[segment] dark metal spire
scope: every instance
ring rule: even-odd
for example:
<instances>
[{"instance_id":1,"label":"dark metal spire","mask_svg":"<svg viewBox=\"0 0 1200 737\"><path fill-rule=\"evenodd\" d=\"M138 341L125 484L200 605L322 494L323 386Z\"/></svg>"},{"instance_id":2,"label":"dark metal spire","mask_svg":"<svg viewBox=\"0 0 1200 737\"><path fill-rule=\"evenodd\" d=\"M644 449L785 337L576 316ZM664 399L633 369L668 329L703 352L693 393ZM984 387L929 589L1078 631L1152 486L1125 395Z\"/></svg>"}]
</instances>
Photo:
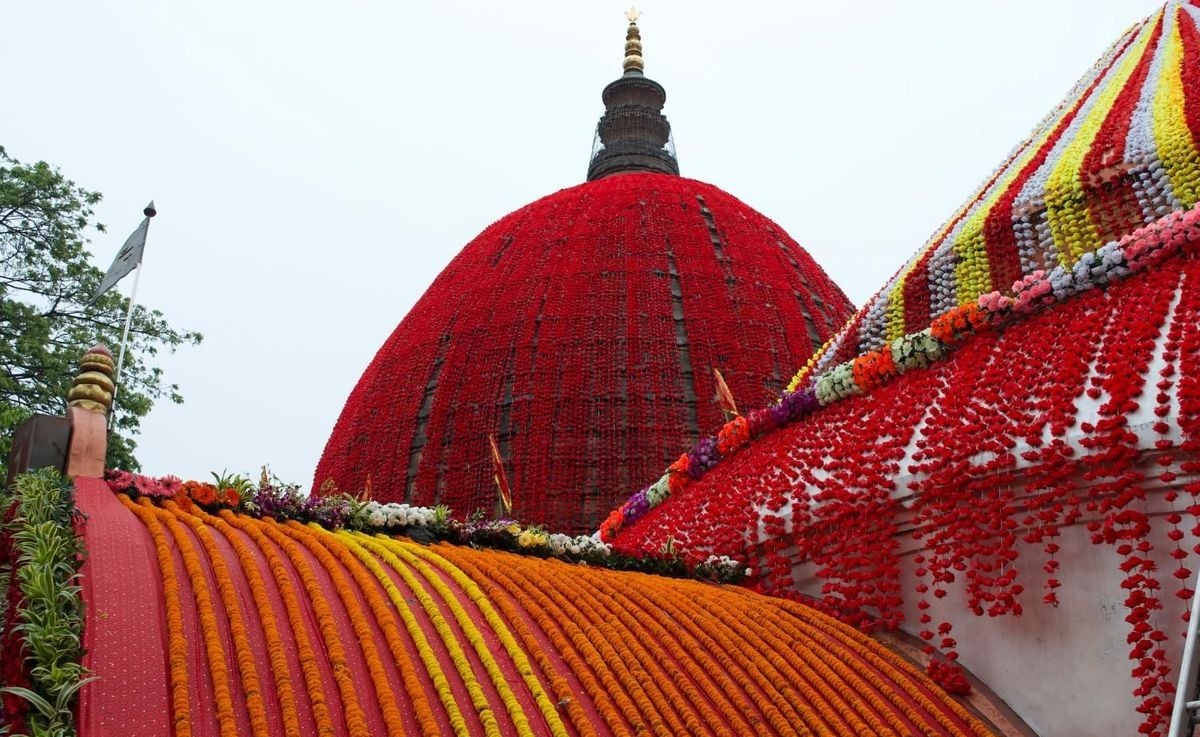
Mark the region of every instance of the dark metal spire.
<instances>
[{"instance_id":1,"label":"dark metal spire","mask_svg":"<svg viewBox=\"0 0 1200 737\"><path fill-rule=\"evenodd\" d=\"M623 76L605 87L601 96L607 110L598 123L587 179L591 181L613 174L637 171L647 171L678 175L679 171L669 123L661 111L665 102L665 89L656 82L645 77L640 31L637 25L638 12L631 8L627 15L629 22L626 39Z\"/></svg>"}]
</instances>

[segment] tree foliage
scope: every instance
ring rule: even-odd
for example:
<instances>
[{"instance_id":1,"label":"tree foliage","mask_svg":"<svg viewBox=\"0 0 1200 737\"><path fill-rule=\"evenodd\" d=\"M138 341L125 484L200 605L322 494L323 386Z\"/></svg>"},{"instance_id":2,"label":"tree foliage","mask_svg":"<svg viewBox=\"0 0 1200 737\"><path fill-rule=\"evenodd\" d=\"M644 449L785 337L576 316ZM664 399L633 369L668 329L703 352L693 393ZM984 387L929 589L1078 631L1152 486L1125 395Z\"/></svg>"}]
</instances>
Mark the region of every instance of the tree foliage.
<instances>
[{"instance_id":1,"label":"tree foliage","mask_svg":"<svg viewBox=\"0 0 1200 737\"><path fill-rule=\"evenodd\" d=\"M89 301L104 273L93 264L87 247L89 230L104 232L104 226L94 221L93 208L102 196L79 187L47 163L22 164L0 147L0 464L7 464L14 429L32 413L63 414L66 398L81 355L98 342L108 345L116 355L129 300L115 287L90 306ZM108 466L139 469L134 453L140 422L158 399L183 402L178 386L167 382L153 359L162 351L172 352L183 344L197 345L203 337L198 333L173 329L160 311L135 306L110 431Z\"/></svg>"}]
</instances>

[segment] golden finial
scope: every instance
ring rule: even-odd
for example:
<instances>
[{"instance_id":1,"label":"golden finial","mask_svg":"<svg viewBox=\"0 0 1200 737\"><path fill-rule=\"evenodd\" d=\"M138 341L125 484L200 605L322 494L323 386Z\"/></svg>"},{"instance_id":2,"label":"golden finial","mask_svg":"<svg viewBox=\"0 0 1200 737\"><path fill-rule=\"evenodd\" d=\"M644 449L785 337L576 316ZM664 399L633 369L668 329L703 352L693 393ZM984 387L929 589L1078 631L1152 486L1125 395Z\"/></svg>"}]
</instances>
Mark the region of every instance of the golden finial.
<instances>
[{"instance_id":1,"label":"golden finial","mask_svg":"<svg viewBox=\"0 0 1200 737\"><path fill-rule=\"evenodd\" d=\"M629 22L625 46L625 54L623 62L623 67L626 72L635 71L640 72L644 71L644 61L642 55L642 48L639 29L636 23L641 13L632 5L625 15Z\"/></svg>"},{"instance_id":2,"label":"golden finial","mask_svg":"<svg viewBox=\"0 0 1200 737\"><path fill-rule=\"evenodd\" d=\"M68 405L107 415L112 404L115 388L113 377L115 367L111 352L101 343L88 350L79 362L80 372L76 377L68 394Z\"/></svg>"}]
</instances>

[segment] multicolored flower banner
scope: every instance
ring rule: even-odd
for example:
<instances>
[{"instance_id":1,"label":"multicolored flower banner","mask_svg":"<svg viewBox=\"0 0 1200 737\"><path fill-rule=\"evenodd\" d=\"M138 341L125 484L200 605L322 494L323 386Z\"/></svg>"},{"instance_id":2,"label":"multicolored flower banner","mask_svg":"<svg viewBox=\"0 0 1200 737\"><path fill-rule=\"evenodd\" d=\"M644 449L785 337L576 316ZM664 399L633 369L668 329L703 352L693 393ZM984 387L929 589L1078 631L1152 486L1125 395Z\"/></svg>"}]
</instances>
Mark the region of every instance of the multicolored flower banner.
<instances>
[{"instance_id":1,"label":"multicolored flower banner","mask_svg":"<svg viewBox=\"0 0 1200 737\"><path fill-rule=\"evenodd\" d=\"M1058 267L1072 268L1085 256L1169 214L1191 209L1200 197L1200 8L1182 0L1172 0L1160 11L1127 31L1077 84L1072 91L939 230L855 316L821 352L812 368L797 375L795 385L808 385L808 377L931 326L933 321L994 291L1011 296L1011 286L1037 272L1049 272Z\"/></svg>"}]
</instances>

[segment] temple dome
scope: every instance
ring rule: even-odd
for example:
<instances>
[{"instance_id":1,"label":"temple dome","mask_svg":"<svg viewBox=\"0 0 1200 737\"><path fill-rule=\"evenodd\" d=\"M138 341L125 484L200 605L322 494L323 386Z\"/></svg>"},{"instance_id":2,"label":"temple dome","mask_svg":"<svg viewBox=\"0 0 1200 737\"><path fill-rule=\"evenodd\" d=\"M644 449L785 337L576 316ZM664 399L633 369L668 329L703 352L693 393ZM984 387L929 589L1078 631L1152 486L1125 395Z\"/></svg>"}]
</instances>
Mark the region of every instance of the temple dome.
<instances>
[{"instance_id":1,"label":"temple dome","mask_svg":"<svg viewBox=\"0 0 1200 737\"><path fill-rule=\"evenodd\" d=\"M514 515L564 531L588 531L632 486L660 470L679 450L722 424L722 412L715 400L714 369L720 370L738 403L762 405L783 387L791 373L842 325L852 308L842 291L783 229L733 196L709 184L663 173L627 171L566 189L525 206L488 227L452 260L386 341L353 390L333 430L315 474L314 491L355 491L368 486L377 500L449 505L460 514L494 506L496 495L488 437L494 434L514 493Z\"/></svg>"}]
</instances>

